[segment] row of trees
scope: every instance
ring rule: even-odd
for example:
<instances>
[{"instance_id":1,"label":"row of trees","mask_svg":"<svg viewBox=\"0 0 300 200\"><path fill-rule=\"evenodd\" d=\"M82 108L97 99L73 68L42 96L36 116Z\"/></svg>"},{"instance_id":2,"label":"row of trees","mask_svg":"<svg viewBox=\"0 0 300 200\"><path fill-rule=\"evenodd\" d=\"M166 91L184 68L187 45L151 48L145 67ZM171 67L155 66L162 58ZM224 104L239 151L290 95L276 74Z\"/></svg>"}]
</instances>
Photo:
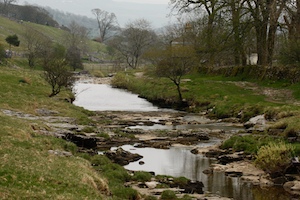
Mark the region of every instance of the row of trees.
<instances>
[{"instance_id":1,"label":"row of trees","mask_svg":"<svg viewBox=\"0 0 300 200\"><path fill-rule=\"evenodd\" d=\"M274 58L274 54L280 37L285 39L293 44L296 40L299 45L300 21L300 4L299 0L225 0L170 0L174 10L180 14L187 13L193 13L198 16L191 18L192 26L192 30L194 37L194 41L200 47L198 51L207 53L210 64L215 64L217 55L224 49L232 50L235 65L245 64L247 49L258 54L258 65L272 65ZM253 41L255 44L255 50L250 48ZM217 39L222 37L222 42ZM198 43L204 43L203 45Z\"/></svg>"},{"instance_id":2,"label":"row of trees","mask_svg":"<svg viewBox=\"0 0 300 200\"><path fill-rule=\"evenodd\" d=\"M151 27L150 23L144 20L138 20L128 23L123 29L116 29L116 16L103 12L107 15L99 15L102 11L98 9L93 11L98 13L97 18L99 25L100 36L102 42L105 42L121 54L129 67L136 68L142 58L152 62L156 69L157 75L168 77L177 87L180 101L183 100L180 90L180 81L182 76L192 69L192 67L204 64L210 67L229 65L246 65L249 58L252 53L256 53L258 57L257 64L263 66L270 66L279 59L285 64L298 65L300 62L300 0L206 0L171 0L173 11L176 15L180 16L178 22L174 24L164 28L162 32L155 32ZM105 38L105 34L113 29L113 37L109 37ZM100 20L103 19L112 19L106 16L111 16L114 20L107 20ZM107 29L103 28L107 24Z\"/></svg>"},{"instance_id":3,"label":"row of trees","mask_svg":"<svg viewBox=\"0 0 300 200\"><path fill-rule=\"evenodd\" d=\"M272 65L274 52L278 44L277 38L284 38L288 41L293 41L285 44L293 44L299 50L299 1L287 0L282 1L270 0L245 0L241 1L233 0L222 1L218 0L171 0L173 10L180 14L188 13L189 15L176 23L165 28L160 32L154 31L148 21L140 19L127 23L124 28L119 28L115 14L93 8L92 13L96 16L99 30L99 41L109 45L118 59L122 58L130 68L137 68L143 57L146 62L154 63L158 75L170 78L177 87L181 101L182 97L180 91L180 80L183 75L199 64L208 64L209 66L233 64L238 65L246 65L247 56L248 52L258 52L258 65ZM89 32L85 28L73 22L68 27L68 32L64 37L65 54L61 52L66 62L58 62L57 66L67 63L74 69L82 68L81 56L86 50L85 41ZM29 27L26 33L25 38L28 51L28 65L34 67L36 63L42 61L44 66L51 62L47 61L49 50L53 48L51 39ZM286 52L292 48L286 45ZM294 56L299 61L298 55Z\"/></svg>"},{"instance_id":4,"label":"row of trees","mask_svg":"<svg viewBox=\"0 0 300 200\"><path fill-rule=\"evenodd\" d=\"M205 63L209 66L232 65L246 65L252 52L258 55L257 64L264 66L271 66L275 60L281 59L286 64L295 64L299 63L300 23L300 3L296 0L203 0L171 0L171 4L174 12L180 16L181 20L174 24L164 28L163 33L158 33L152 30L149 22L142 20L137 20L127 24L123 29L119 28L115 14L97 9L92 10L97 19L99 27L99 37L101 42L105 42L122 54L128 65L133 68L137 67L140 57L153 45L163 48L181 39L180 44L193 46L196 52L199 63Z\"/></svg>"}]
</instances>

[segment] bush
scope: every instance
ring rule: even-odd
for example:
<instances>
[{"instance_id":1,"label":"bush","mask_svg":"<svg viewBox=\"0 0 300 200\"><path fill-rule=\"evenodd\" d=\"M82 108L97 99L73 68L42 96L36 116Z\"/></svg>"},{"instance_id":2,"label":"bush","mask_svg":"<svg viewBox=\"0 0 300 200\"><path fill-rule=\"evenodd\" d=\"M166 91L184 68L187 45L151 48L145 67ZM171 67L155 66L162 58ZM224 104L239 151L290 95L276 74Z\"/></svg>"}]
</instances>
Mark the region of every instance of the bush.
<instances>
[{"instance_id":1,"label":"bush","mask_svg":"<svg viewBox=\"0 0 300 200\"><path fill-rule=\"evenodd\" d=\"M244 151L245 153L254 154L257 152L260 145L258 144L260 140L259 137L257 137L248 135L246 136L233 136L227 140L223 142L222 146L221 144L221 149L228 149L232 148L235 151Z\"/></svg>"},{"instance_id":2,"label":"bush","mask_svg":"<svg viewBox=\"0 0 300 200\"><path fill-rule=\"evenodd\" d=\"M190 180L184 177L175 177L174 180L174 184L180 186L184 186L188 184L189 181Z\"/></svg>"},{"instance_id":3,"label":"bush","mask_svg":"<svg viewBox=\"0 0 300 200\"><path fill-rule=\"evenodd\" d=\"M108 133L98 133L97 135L98 137L102 137L106 139L109 139L110 137Z\"/></svg>"},{"instance_id":4,"label":"bush","mask_svg":"<svg viewBox=\"0 0 300 200\"><path fill-rule=\"evenodd\" d=\"M88 133L94 133L95 131L94 127L86 126L81 130L81 132Z\"/></svg>"},{"instance_id":5,"label":"bush","mask_svg":"<svg viewBox=\"0 0 300 200\"><path fill-rule=\"evenodd\" d=\"M244 151L245 153L252 154L252 155L257 154L257 153L260 148L261 147L270 143L273 142L273 143L278 142L278 143L283 141L279 138L275 138L271 136L263 136L247 135L243 136L237 135L229 138L228 140L224 141L220 147L222 149L231 149L234 151Z\"/></svg>"},{"instance_id":6,"label":"bush","mask_svg":"<svg viewBox=\"0 0 300 200\"><path fill-rule=\"evenodd\" d=\"M254 117L263 113L263 108L261 106L253 105L255 106L250 106L245 108L242 113L241 120L243 122L247 122L250 118Z\"/></svg>"},{"instance_id":7,"label":"bush","mask_svg":"<svg viewBox=\"0 0 300 200\"><path fill-rule=\"evenodd\" d=\"M176 200L177 198L175 192L170 190L166 190L162 192L161 197L160 199L163 200Z\"/></svg>"},{"instance_id":8,"label":"bush","mask_svg":"<svg viewBox=\"0 0 300 200\"><path fill-rule=\"evenodd\" d=\"M135 200L139 199L139 195L137 191L133 189L128 187L128 188L123 187L121 188L113 188L112 191L115 196L120 198L123 199L131 200Z\"/></svg>"},{"instance_id":9,"label":"bush","mask_svg":"<svg viewBox=\"0 0 300 200\"><path fill-rule=\"evenodd\" d=\"M144 199L147 200L156 200L158 199L154 196L148 196Z\"/></svg>"},{"instance_id":10,"label":"bush","mask_svg":"<svg viewBox=\"0 0 300 200\"><path fill-rule=\"evenodd\" d=\"M128 85L129 80L130 81L129 77L125 74L121 73L119 73L115 75L111 82L111 85L115 87L120 88L127 89Z\"/></svg>"},{"instance_id":11,"label":"bush","mask_svg":"<svg viewBox=\"0 0 300 200\"><path fill-rule=\"evenodd\" d=\"M135 171L133 178L132 176L132 180L142 182L146 182L151 180L152 176L149 172L147 172L137 171L136 173Z\"/></svg>"},{"instance_id":12,"label":"bush","mask_svg":"<svg viewBox=\"0 0 300 200\"><path fill-rule=\"evenodd\" d=\"M105 77L105 76L102 71L98 70L95 70L94 72L93 70L91 74L96 77L101 78Z\"/></svg>"},{"instance_id":13,"label":"bush","mask_svg":"<svg viewBox=\"0 0 300 200\"><path fill-rule=\"evenodd\" d=\"M276 143L273 142L261 147L258 152L256 158L255 162L256 166L257 166L263 170L271 174L274 173L283 173L288 166L290 165L293 155L294 148L290 144L282 143L284 142Z\"/></svg>"}]
</instances>

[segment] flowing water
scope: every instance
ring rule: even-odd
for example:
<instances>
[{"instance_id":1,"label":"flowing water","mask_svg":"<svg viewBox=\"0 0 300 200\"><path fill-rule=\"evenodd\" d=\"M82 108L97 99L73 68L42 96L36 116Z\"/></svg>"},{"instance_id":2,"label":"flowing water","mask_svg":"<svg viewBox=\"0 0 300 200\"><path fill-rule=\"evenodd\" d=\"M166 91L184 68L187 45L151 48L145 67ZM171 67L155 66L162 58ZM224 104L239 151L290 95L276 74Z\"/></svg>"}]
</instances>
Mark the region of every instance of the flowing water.
<instances>
[{"instance_id":1,"label":"flowing water","mask_svg":"<svg viewBox=\"0 0 300 200\"><path fill-rule=\"evenodd\" d=\"M78 106L83 107L88 110L95 111L145 111L143 112L150 111L158 111L159 109L158 107L154 106L149 102L144 99L138 97L138 95L129 92L124 90L113 88L109 85L103 84L78 83L75 86L76 95L76 99L73 103Z\"/></svg>"},{"instance_id":2,"label":"flowing water","mask_svg":"<svg viewBox=\"0 0 300 200\"><path fill-rule=\"evenodd\" d=\"M122 148L133 153L137 153L143 156L144 165L140 165L139 161L131 163L124 167L129 170L139 170L153 172L156 174L169 175L177 177L183 176L193 180L203 181L204 185L204 190L211 193L226 197L229 197L238 200L287 200L291 199L290 195L285 192L281 187L262 188L257 186L254 186L247 182L243 182L238 178L227 177L224 173L220 172L212 175L204 175L203 170L208 169L211 164L215 162L213 159L206 158L201 155L195 155L190 152L191 147L173 147L167 150L148 148L139 148L129 145L124 145ZM104 84L91 84L77 83L75 87L76 97L75 105L80 106L93 111L139 111L143 112L152 111L162 111L162 110L136 95L124 90L116 89ZM199 128L218 129L238 131L240 128L233 127L226 124L217 123L211 124L167 126L156 124L153 126L137 126L129 128L140 128L145 130L162 129L168 130L175 129L195 129ZM187 115L184 120L198 121L198 119L202 121L206 119L199 119L199 116ZM210 146L220 141L211 139L209 142L199 144L199 146Z\"/></svg>"}]
</instances>

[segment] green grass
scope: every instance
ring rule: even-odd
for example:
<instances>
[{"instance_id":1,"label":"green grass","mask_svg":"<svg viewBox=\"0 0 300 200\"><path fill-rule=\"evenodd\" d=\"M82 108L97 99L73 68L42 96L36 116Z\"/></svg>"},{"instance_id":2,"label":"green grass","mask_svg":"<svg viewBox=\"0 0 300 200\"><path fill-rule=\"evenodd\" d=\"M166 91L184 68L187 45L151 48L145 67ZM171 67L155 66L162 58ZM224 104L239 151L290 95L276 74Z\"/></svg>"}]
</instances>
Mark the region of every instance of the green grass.
<instances>
[{"instance_id":1,"label":"green grass","mask_svg":"<svg viewBox=\"0 0 300 200\"><path fill-rule=\"evenodd\" d=\"M16 34L18 37L20 41L20 46L18 47L12 47L12 50L21 53L25 53L26 49L26 39L25 41L26 28L34 29L44 34L49 37L52 41L62 44L66 43L65 42L64 40L66 33L66 31L62 30L62 29L44 25L37 24L29 22L20 22L8 19L9 18L0 17L0 45L3 45L5 49L9 49L9 46L5 40L5 38L9 35L11 35ZM106 52L106 46L97 42L91 40L87 40L87 49L91 52L95 53L96 52ZM105 56L106 55L102 55L102 57Z\"/></svg>"},{"instance_id":2,"label":"green grass","mask_svg":"<svg viewBox=\"0 0 300 200\"><path fill-rule=\"evenodd\" d=\"M252 154L255 155L260 148L260 147L265 145L271 142L278 142L283 141L283 139L271 137L267 135L262 136L260 135L246 135L244 136L233 136L227 140L223 142L221 146L219 147L222 149L231 149L238 152L241 151L243 151L248 154Z\"/></svg>"},{"instance_id":3,"label":"green grass","mask_svg":"<svg viewBox=\"0 0 300 200\"><path fill-rule=\"evenodd\" d=\"M264 95L261 95L251 89L239 86L239 82L233 78L218 76L209 76L195 73L195 74L186 76L182 79L189 79L192 81L182 81L181 88L182 88L183 98L187 99L191 104L196 106L189 110L196 112L212 108L211 115L217 118L222 118L236 116L243 111L242 121L247 121L250 117L267 112L270 109L277 108L275 107L283 108L287 111L292 110L299 110L299 106L288 105L281 103L276 103L268 101ZM177 101L177 93L175 85L168 79L151 77L138 78L134 77L133 72L130 72L126 74L118 74L114 79L113 84L119 87L128 89L150 100L168 99L172 101Z\"/></svg>"},{"instance_id":4,"label":"green grass","mask_svg":"<svg viewBox=\"0 0 300 200\"><path fill-rule=\"evenodd\" d=\"M77 147L73 144L57 138L46 136L34 131L32 125L43 129L48 127L39 120L32 120L20 119L14 116L7 116L1 111L4 109L12 110L26 114L38 115L35 110L42 108L57 111L59 116L70 117L74 118L77 124L88 124L90 121L89 116L91 113L75 106L63 100L70 94L65 90L57 98L49 98L50 86L45 83L38 71L21 68L13 68L0 66L0 125L1 129L0 134L0 199L108 199L109 190L107 180L104 176L93 169L90 162L82 158L77 156ZM63 157L50 154L48 150L58 150L71 152L75 155L71 157ZM21 83L20 79L26 79L28 83Z\"/></svg>"},{"instance_id":5,"label":"green grass","mask_svg":"<svg viewBox=\"0 0 300 200\"><path fill-rule=\"evenodd\" d=\"M79 157L74 156L70 157L61 157L49 153L48 150L66 150L75 152L75 145L53 137L43 136L37 133L33 132L30 125L27 121L6 116L0 112L1 119L0 124L1 129L0 136L0 155L1 159L0 168L0 198L3 199L97 199L104 199L105 190L108 190L106 180L92 169L89 162Z\"/></svg>"},{"instance_id":6,"label":"green grass","mask_svg":"<svg viewBox=\"0 0 300 200\"><path fill-rule=\"evenodd\" d=\"M1 66L0 67L0 85L3 87L0 87L0 104L2 109L20 110L26 113L31 114L36 114L36 109L40 109L42 108L57 111L60 115L70 117L76 116L77 122L84 123L82 122L89 123L88 115L91 113L71 104L66 102L64 99L69 97L72 95L68 91L64 91L56 97L52 98L47 97L51 91L51 87L47 84L41 76L41 73L38 71L16 68L18 69L13 69ZM23 83L19 81L23 79L27 79L29 83Z\"/></svg>"}]
</instances>

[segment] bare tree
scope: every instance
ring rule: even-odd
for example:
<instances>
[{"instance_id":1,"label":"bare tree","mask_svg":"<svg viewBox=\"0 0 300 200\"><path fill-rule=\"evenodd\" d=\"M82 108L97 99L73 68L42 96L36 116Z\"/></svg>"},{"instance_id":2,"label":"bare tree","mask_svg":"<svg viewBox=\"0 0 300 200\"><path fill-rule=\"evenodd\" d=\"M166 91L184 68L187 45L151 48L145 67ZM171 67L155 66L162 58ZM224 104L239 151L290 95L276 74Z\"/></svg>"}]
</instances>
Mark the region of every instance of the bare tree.
<instances>
[{"instance_id":1,"label":"bare tree","mask_svg":"<svg viewBox=\"0 0 300 200\"><path fill-rule=\"evenodd\" d=\"M278 31L279 19L287 5L290 4L290 0L224 0L226 1L218 0L171 0L173 7L181 12L188 12L200 8L206 11L207 17L207 29L206 34L207 38L205 41L207 45L207 49L211 54L210 59L210 64L214 64L215 54L215 46L213 34L215 34L219 28L217 24L224 22L217 20L224 18L229 21L231 21L231 27L234 34L235 48L234 50L236 55L240 55L234 58L237 64L241 61L245 64L245 58L243 50L243 40L245 40L245 35L242 30L251 30L244 27L243 23L252 26L255 31L256 41L256 49L258 56L258 65L272 65L276 36L276 32ZM243 21L241 20L243 16L247 16L250 21ZM225 15L229 10L231 13L231 18Z\"/></svg>"},{"instance_id":2,"label":"bare tree","mask_svg":"<svg viewBox=\"0 0 300 200\"><path fill-rule=\"evenodd\" d=\"M121 53L125 59L129 67L134 68L134 69L138 67L139 62L142 56L149 47L155 43L157 37L155 33L152 29L149 21L143 19L139 19L126 25L125 29L117 36L111 41L110 45L111 45Z\"/></svg>"},{"instance_id":3,"label":"bare tree","mask_svg":"<svg viewBox=\"0 0 300 200\"><path fill-rule=\"evenodd\" d=\"M299 36L300 30L300 1L298 0L291 0L291 3L287 6L285 10L284 17L285 24L288 30L289 41L290 40L300 40L300 34Z\"/></svg>"},{"instance_id":4,"label":"bare tree","mask_svg":"<svg viewBox=\"0 0 300 200\"><path fill-rule=\"evenodd\" d=\"M69 30L70 31L66 32L64 37L65 39L65 44L67 48L67 53L66 58L69 63L73 69L74 71L79 68L79 69L83 67L81 59L83 53L84 54L87 50L87 40L88 32L86 28L77 24L76 22L72 21L70 25L68 26Z\"/></svg>"},{"instance_id":5,"label":"bare tree","mask_svg":"<svg viewBox=\"0 0 300 200\"><path fill-rule=\"evenodd\" d=\"M165 77L171 80L175 84L178 94L179 102L181 103L183 102L183 98L181 90L181 78L188 73L195 67L196 63L196 54L195 50L192 45L176 44L171 45L173 46L168 46L162 49L153 49L147 53L147 58L151 60L155 67L155 71L157 76L161 77Z\"/></svg>"},{"instance_id":6,"label":"bare tree","mask_svg":"<svg viewBox=\"0 0 300 200\"><path fill-rule=\"evenodd\" d=\"M36 65L37 60L43 56L43 52L45 51L45 48L49 48L52 43L51 39L46 36L42 33L34 29L30 26L27 26L26 29L24 37L25 38L25 42L27 49L27 57L29 66L32 68Z\"/></svg>"},{"instance_id":7,"label":"bare tree","mask_svg":"<svg viewBox=\"0 0 300 200\"><path fill-rule=\"evenodd\" d=\"M206 37L205 41L204 39L206 51L208 53L209 57L208 59L210 64L213 65L215 62L215 48L216 50L214 39L214 35L216 27L215 28L216 21L220 12L224 7L224 1L218 0L171 0L171 4L173 5L173 10L177 10L180 12L178 13L183 13L187 12L188 13L196 10L198 12L203 10L206 12L207 16L207 23L205 29L202 30L206 32L204 34Z\"/></svg>"},{"instance_id":8,"label":"bare tree","mask_svg":"<svg viewBox=\"0 0 300 200\"><path fill-rule=\"evenodd\" d=\"M253 20L253 25L256 32L257 49L258 59L258 65L272 65L272 63L276 33L278 24L278 20L283 10L286 6L288 0L246 0L248 7L249 12Z\"/></svg>"},{"instance_id":9,"label":"bare tree","mask_svg":"<svg viewBox=\"0 0 300 200\"><path fill-rule=\"evenodd\" d=\"M109 34L111 34L111 32L116 30L118 26L117 18L115 14L114 13L110 13L106 11L96 8L97 9L93 9L92 12L96 17L98 23L100 42L103 42L109 38Z\"/></svg>"},{"instance_id":10,"label":"bare tree","mask_svg":"<svg viewBox=\"0 0 300 200\"><path fill-rule=\"evenodd\" d=\"M8 7L13 3L17 3L17 0L2 0L0 1L1 5L1 9L2 13L7 14L8 10Z\"/></svg>"},{"instance_id":11,"label":"bare tree","mask_svg":"<svg viewBox=\"0 0 300 200\"><path fill-rule=\"evenodd\" d=\"M48 49L47 50L43 58L44 79L50 84L51 88L51 93L48 97L52 97L60 93L63 88L71 89L72 86L74 82L73 73L70 72L70 68L65 58L66 54L65 48L61 45L57 44Z\"/></svg>"}]
</instances>

